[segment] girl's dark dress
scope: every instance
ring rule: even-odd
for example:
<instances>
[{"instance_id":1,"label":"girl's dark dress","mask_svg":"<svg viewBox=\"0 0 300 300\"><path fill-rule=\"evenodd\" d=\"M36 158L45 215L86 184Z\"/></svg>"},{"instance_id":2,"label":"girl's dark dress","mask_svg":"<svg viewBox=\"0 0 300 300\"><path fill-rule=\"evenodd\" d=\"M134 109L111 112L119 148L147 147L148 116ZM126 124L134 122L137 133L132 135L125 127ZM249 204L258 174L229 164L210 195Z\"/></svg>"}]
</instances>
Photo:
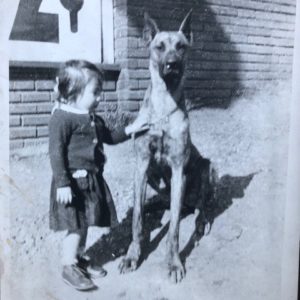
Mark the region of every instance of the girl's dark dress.
<instances>
[{"instance_id":1,"label":"girl's dark dress","mask_svg":"<svg viewBox=\"0 0 300 300\"><path fill-rule=\"evenodd\" d=\"M90 226L110 226L117 222L116 214L111 194L109 189L102 175L105 161L105 156L103 152L103 143L114 144L128 139L123 129L116 131L111 131L106 127L102 118L94 114L79 114L60 109L56 109L51 117L49 125L49 152L51 165L53 173L50 196L50 229L55 231L64 230L76 230ZM72 202L68 204L61 204L56 201L56 188L70 186L72 191L73 197ZM74 179L72 175L78 170L86 176Z\"/></svg>"}]
</instances>

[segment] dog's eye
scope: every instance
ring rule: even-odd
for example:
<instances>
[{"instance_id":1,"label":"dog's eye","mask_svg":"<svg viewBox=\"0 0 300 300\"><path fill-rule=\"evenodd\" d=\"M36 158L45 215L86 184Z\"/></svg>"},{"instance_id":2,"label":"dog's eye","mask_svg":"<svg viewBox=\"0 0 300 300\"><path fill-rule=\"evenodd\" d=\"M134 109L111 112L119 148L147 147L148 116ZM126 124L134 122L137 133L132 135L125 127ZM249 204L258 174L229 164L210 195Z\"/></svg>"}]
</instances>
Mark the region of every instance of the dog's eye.
<instances>
[{"instance_id":1,"label":"dog's eye","mask_svg":"<svg viewBox=\"0 0 300 300\"><path fill-rule=\"evenodd\" d=\"M185 50L187 46L186 44L181 43L177 43L176 46L176 50Z\"/></svg>"},{"instance_id":2,"label":"dog's eye","mask_svg":"<svg viewBox=\"0 0 300 300\"><path fill-rule=\"evenodd\" d=\"M160 51L164 51L165 50L165 46L163 42L157 45L156 46L155 48Z\"/></svg>"}]
</instances>

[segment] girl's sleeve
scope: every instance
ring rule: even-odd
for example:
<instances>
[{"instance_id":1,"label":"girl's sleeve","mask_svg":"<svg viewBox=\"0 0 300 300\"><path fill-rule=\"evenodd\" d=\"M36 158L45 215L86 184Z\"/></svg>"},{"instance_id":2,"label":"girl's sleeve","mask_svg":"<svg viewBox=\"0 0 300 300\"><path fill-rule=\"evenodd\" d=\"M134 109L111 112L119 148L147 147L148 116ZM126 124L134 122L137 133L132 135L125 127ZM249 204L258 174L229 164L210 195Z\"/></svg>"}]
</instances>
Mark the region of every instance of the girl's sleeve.
<instances>
[{"instance_id":1,"label":"girl's sleeve","mask_svg":"<svg viewBox=\"0 0 300 300\"><path fill-rule=\"evenodd\" d=\"M55 183L57 187L62 187L70 185L70 176L67 170L67 147L71 133L71 125L68 120L63 117L59 117L55 111L51 118L49 124L49 153L51 166Z\"/></svg>"},{"instance_id":2,"label":"girl's sleeve","mask_svg":"<svg viewBox=\"0 0 300 300\"><path fill-rule=\"evenodd\" d=\"M104 124L103 129L103 141L104 143L112 145L115 144L122 142L130 138L130 136L127 136L125 132L125 127L122 127L111 130Z\"/></svg>"}]
</instances>

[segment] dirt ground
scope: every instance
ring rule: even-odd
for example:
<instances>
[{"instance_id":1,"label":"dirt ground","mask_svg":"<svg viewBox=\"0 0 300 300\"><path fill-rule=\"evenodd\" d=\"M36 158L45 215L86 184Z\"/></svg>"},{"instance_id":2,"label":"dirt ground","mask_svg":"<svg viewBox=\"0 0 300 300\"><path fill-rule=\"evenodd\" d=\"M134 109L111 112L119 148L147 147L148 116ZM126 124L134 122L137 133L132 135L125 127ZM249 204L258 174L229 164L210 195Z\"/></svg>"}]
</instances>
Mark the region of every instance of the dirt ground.
<instances>
[{"instance_id":1,"label":"dirt ground","mask_svg":"<svg viewBox=\"0 0 300 300\"><path fill-rule=\"evenodd\" d=\"M132 186L134 163L131 140L116 146L106 147L108 162L105 169L105 176L113 194L120 224L107 236L102 229L92 228L88 240L89 250L96 260L103 263L108 272L107 277L95 281L99 288L89 292L78 292L63 283L60 274L60 243L64 233L52 234L48 228L48 215L50 176L49 160L44 148L34 149L26 153L15 153L11 159L11 265L11 299L34 300L46 299L61 300L67 299L90 300L98 299L143 300L211 300L275 300L280 298L281 264L286 181L289 109L289 98L288 87L284 85L277 88L266 88L267 92L259 93L251 97L240 97L227 109L217 109L207 108L190 112L192 140L203 155L211 160L218 171L222 187L219 199L221 209L215 217L210 233L202 238L196 248L190 239L195 227L195 214L190 214L182 219L180 227L180 249L187 273L183 281L176 285L168 282L164 262L166 234L169 211L159 209L148 212L146 222L151 241L144 254L144 259L137 271L124 275L119 274L118 265L127 248L130 238L130 218L126 218L126 214L133 201Z\"/></svg>"}]
</instances>

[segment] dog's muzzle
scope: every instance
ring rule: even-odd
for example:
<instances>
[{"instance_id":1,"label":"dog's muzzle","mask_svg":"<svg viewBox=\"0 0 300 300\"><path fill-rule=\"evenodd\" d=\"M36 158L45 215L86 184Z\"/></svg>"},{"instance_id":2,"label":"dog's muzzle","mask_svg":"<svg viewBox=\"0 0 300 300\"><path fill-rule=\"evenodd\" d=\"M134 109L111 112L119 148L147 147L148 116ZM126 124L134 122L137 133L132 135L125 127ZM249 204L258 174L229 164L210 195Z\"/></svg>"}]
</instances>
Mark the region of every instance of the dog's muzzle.
<instances>
[{"instance_id":1,"label":"dog's muzzle","mask_svg":"<svg viewBox=\"0 0 300 300\"><path fill-rule=\"evenodd\" d=\"M163 78L167 85L174 85L176 86L181 79L183 72L183 64L175 60L171 60L173 61L168 61L163 64L160 69L160 76Z\"/></svg>"},{"instance_id":2,"label":"dog's muzzle","mask_svg":"<svg viewBox=\"0 0 300 300\"><path fill-rule=\"evenodd\" d=\"M182 73L182 64L176 61L167 61L164 65L163 71L163 75L165 76L169 74L171 74L175 76L180 76Z\"/></svg>"}]
</instances>

